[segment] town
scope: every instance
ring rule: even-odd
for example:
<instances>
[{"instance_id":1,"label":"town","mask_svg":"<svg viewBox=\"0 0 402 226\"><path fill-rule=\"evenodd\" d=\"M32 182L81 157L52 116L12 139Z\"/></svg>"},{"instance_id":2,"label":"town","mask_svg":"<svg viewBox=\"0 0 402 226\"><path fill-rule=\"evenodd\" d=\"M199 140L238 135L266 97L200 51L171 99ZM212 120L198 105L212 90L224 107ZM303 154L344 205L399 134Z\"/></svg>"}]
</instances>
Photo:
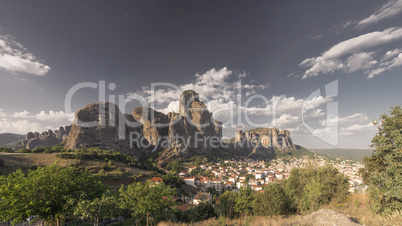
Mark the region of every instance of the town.
<instances>
[{"instance_id":1,"label":"town","mask_svg":"<svg viewBox=\"0 0 402 226\"><path fill-rule=\"evenodd\" d=\"M287 179L290 175L291 170L295 168L302 168L310 166L315 167L332 166L342 173L348 176L349 180L349 192L353 193L357 191L365 191L366 187L363 185L363 181L358 172L364 165L359 162L355 162L351 160L340 161L328 160L323 156L314 154L314 157L294 158L287 160L279 158L268 161L260 161L246 158L235 160L236 159L222 161L217 163L195 164L186 165L184 170L177 174L186 184L195 188L199 191L191 197L185 198L186 202L183 206L189 207L203 203L212 203L214 196L210 193L217 192L222 193L225 191L237 191L244 186L250 186L252 190L258 192L263 191L264 187L270 183L274 183L279 180ZM161 177L155 177L150 180L155 183L163 182ZM164 170L168 173L170 170Z\"/></svg>"}]
</instances>

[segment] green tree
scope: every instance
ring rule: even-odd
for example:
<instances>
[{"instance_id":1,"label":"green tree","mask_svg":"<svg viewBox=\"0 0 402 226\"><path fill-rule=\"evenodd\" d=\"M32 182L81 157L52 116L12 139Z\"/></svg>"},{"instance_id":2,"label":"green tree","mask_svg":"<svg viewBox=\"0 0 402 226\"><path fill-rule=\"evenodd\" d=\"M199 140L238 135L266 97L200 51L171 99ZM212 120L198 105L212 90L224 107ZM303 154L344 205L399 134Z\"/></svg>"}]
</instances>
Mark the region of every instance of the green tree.
<instances>
[{"instance_id":1,"label":"green tree","mask_svg":"<svg viewBox=\"0 0 402 226\"><path fill-rule=\"evenodd\" d=\"M241 186L239 193L236 198L235 210L241 217L246 216L247 216L251 213L253 205L254 198L253 193L250 186L247 186L246 182L242 188Z\"/></svg>"},{"instance_id":2,"label":"green tree","mask_svg":"<svg viewBox=\"0 0 402 226\"><path fill-rule=\"evenodd\" d=\"M181 163L178 161L171 161L171 163L170 161L166 167L166 169L171 170L178 172L181 172L182 168Z\"/></svg>"},{"instance_id":3,"label":"green tree","mask_svg":"<svg viewBox=\"0 0 402 226\"><path fill-rule=\"evenodd\" d=\"M348 193L348 177L339 172L331 166L326 166L324 167L318 167L296 168L291 171L290 177L286 180L285 191L286 195L289 197L290 203L290 210L295 211L299 213L303 213L307 211L317 209L320 205L329 203L331 200L338 199L345 199Z\"/></svg>"},{"instance_id":4,"label":"green tree","mask_svg":"<svg viewBox=\"0 0 402 226\"><path fill-rule=\"evenodd\" d=\"M284 190L285 181L281 181L283 182L270 183L264 188L263 192L259 192L255 194L255 198L253 210L254 214L262 216L266 216L281 215L288 213L289 209L289 201Z\"/></svg>"},{"instance_id":5,"label":"green tree","mask_svg":"<svg viewBox=\"0 0 402 226\"><path fill-rule=\"evenodd\" d=\"M390 116L384 114L380 116L380 122L374 122L375 125L378 125L378 132L372 140L372 145L375 149L372 155L364 159L365 169L362 173L365 183L369 185L367 190L374 203L371 207L375 212L387 214L393 211L402 209L402 110L400 106L391 108Z\"/></svg>"},{"instance_id":6,"label":"green tree","mask_svg":"<svg viewBox=\"0 0 402 226\"><path fill-rule=\"evenodd\" d=\"M216 207L216 211L220 217L221 215L225 216L227 218L232 219L237 216L237 215L234 209L236 202L236 200L238 193L233 191L225 191L219 198L220 202Z\"/></svg>"},{"instance_id":7,"label":"green tree","mask_svg":"<svg viewBox=\"0 0 402 226\"><path fill-rule=\"evenodd\" d=\"M73 212L73 207L75 207L80 200L92 199L101 195L103 191L103 186L99 179L88 172L84 172L72 167L62 167L54 164L47 167L39 167L35 170L32 170L26 175L19 170L7 176L0 177L0 196L2 199L0 202L0 217L2 221L13 220L13 223L22 222L28 217L36 215L41 220L47 221L52 220L56 220L57 225L60 225L60 219Z\"/></svg>"},{"instance_id":8,"label":"green tree","mask_svg":"<svg viewBox=\"0 0 402 226\"><path fill-rule=\"evenodd\" d=\"M104 193L101 198L96 198L92 200L83 200L78 203L74 211L74 214L77 215L94 220L94 226L100 225L98 220L108 218L114 218L118 216L120 210L118 200L116 197L109 193Z\"/></svg>"},{"instance_id":9,"label":"green tree","mask_svg":"<svg viewBox=\"0 0 402 226\"><path fill-rule=\"evenodd\" d=\"M149 225L149 218L150 216L161 212L165 210L169 210L173 209L176 205L176 203L172 196L175 194L175 189L172 189L163 183L155 184L149 182L145 184L139 182L128 185L126 189L122 186L119 191L120 191L121 201L121 207L131 210L131 215L135 218L140 219L146 215L147 225Z\"/></svg>"}]
</instances>

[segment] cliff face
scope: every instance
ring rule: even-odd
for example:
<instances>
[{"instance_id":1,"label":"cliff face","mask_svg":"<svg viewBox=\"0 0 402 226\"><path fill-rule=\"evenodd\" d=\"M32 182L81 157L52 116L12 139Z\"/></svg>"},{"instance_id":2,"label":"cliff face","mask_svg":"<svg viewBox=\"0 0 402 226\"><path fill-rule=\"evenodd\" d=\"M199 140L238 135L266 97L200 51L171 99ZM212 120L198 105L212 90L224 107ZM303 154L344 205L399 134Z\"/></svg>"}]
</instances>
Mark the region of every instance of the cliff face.
<instances>
[{"instance_id":1,"label":"cliff face","mask_svg":"<svg viewBox=\"0 0 402 226\"><path fill-rule=\"evenodd\" d=\"M133 109L132 114L135 120L143 124L143 135L151 145L157 145L163 138L168 136L169 130L170 118L166 115L160 112L156 111L151 108L147 107L138 107Z\"/></svg>"},{"instance_id":2,"label":"cliff face","mask_svg":"<svg viewBox=\"0 0 402 226\"><path fill-rule=\"evenodd\" d=\"M179 114L171 112L167 115L170 120L168 133L169 139L169 145L158 159L158 164L161 166L165 165L170 160L184 158L192 156L194 154L206 153L212 151L212 147L220 142L222 135L222 123L213 119L212 114L208 110L204 103L200 101L197 93L191 90L182 92L180 97L179 110Z\"/></svg>"},{"instance_id":3,"label":"cliff face","mask_svg":"<svg viewBox=\"0 0 402 226\"><path fill-rule=\"evenodd\" d=\"M67 126L63 127L59 127L59 129L54 131L50 130L43 132L40 134L37 132L32 133L32 132L27 133L26 138L26 139L21 142L21 144L26 147L25 148L30 150L46 146L50 147L64 142L65 141L66 141L71 128L71 126Z\"/></svg>"},{"instance_id":4,"label":"cliff face","mask_svg":"<svg viewBox=\"0 0 402 226\"><path fill-rule=\"evenodd\" d=\"M284 152L286 152L296 148L296 147L293 143L288 130L280 130L276 128L257 128L250 130L246 131L238 130L236 131L235 140L235 146L238 148L252 148L254 152L258 152L258 154L264 154L265 151L270 152L273 150L278 150Z\"/></svg>"},{"instance_id":5,"label":"cliff face","mask_svg":"<svg viewBox=\"0 0 402 226\"><path fill-rule=\"evenodd\" d=\"M142 140L143 146L138 146L133 143L133 146L130 146L130 133L134 133L136 138L142 138L142 125L136 121L132 115L123 115L115 104L107 102L100 102L87 105L76 113L75 119L72 125L65 147L70 149L74 149L95 147L99 147L107 149L111 149L135 156L139 156L145 152L150 152L149 145L146 141Z\"/></svg>"}]
</instances>

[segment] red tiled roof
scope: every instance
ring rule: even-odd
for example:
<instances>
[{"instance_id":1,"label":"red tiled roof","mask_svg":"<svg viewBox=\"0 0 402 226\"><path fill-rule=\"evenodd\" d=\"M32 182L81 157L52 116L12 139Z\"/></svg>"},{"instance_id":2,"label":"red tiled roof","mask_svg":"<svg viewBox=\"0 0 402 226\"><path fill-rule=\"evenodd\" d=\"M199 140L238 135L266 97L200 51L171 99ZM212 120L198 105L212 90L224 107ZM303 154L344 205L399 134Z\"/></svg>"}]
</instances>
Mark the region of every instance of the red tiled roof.
<instances>
[{"instance_id":1,"label":"red tiled roof","mask_svg":"<svg viewBox=\"0 0 402 226\"><path fill-rule=\"evenodd\" d=\"M153 177L151 180L151 182L163 182L163 179L159 177Z\"/></svg>"}]
</instances>

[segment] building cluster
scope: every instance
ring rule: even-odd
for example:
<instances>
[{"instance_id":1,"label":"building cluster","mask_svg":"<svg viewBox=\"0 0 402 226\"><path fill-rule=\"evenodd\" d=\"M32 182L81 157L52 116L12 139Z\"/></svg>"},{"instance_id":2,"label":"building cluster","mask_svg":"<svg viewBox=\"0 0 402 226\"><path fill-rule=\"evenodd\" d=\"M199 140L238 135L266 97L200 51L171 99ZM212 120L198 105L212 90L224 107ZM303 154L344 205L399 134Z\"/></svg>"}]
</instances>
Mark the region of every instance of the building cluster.
<instances>
[{"instance_id":1,"label":"building cluster","mask_svg":"<svg viewBox=\"0 0 402 226\"><path fill-rule=\"evenodd\" d=\"M262 191L264 186L270 183L289 178L291 169L305 167L309 165L319 166L332 165L341 172L349 177L349 192L353 192L364 188L362 184L362 180L358 174L360 168L364 167L362 163L349 161L345 161L338 163L326 160L322 157L317 155L313 158L293 159L286 161L282 159L275 159L269 162L248 159L236 160L227 160L222 163L210 164L204 164L197 166L189 166L183 171L179 173L179 177L181 177L185 183L198 189L199 193L194 196L191 203L195 205L205 201L210 201L211 197L210 193L211 189L218 191L224 191L228 190L237 191L244 186L250 186L253 191ZM196 174L191 172L196 169Z\"/></svg>"}]
</instances>

